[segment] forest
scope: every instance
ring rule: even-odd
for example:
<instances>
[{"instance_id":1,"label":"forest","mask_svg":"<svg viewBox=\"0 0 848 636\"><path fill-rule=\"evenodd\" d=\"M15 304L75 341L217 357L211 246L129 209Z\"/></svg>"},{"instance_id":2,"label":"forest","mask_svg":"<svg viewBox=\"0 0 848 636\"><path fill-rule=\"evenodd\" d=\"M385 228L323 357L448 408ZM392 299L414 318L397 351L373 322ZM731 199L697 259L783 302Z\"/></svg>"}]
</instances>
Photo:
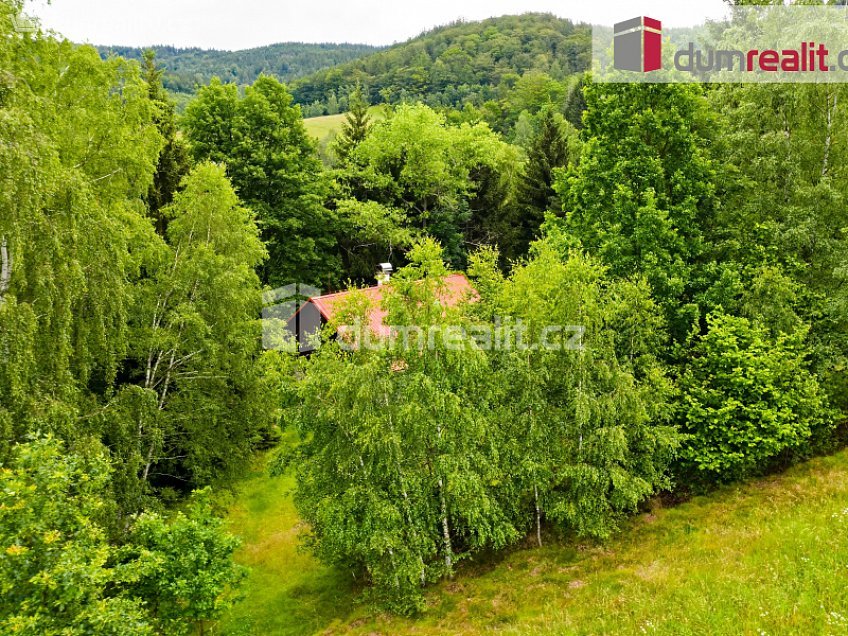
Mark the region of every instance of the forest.
<instances>
[{"instance_id":1,"label":"forest","mask_svg":"<svg viewBox=\"0 0 848 636\"><path fill-rule=\"evenodd\" d=\"M163 50L107 55L41 31L20 33L12 27L23 2L0 0L0 633L31 635L212 634L240 596L248 571L235 557L241 540L223 518L221 493L233 492L259 457L270 475L292 475L302 544L317 559L355 582L359 597L375 610L413 618L427 613L427 591L480 557L571 539L603 542L627 531L629 520L656 497L682 501L843 449L848 408L848 139L846 87L835 84L762 85L604 84L591 82L587 28L537 13L447 26L367 56L364 47L291 50L315 65L339 64L287 84L274 76L284 67L245 58L220 78L203 65L171 67ZM310 356L262 347L263 293L294 283L351 292ZM437 334L425 347L390 338L379 347L347 347L343 331L379 310L388 324ZM507 343L519 325L534 344L553 326L579 326L581 346L484 346L471 334L482 329ZM303 124L306 108L325 109L329 100L346 113L343 125L321 153ZM396 269L377 308L364 292L384 261ZM445 280L464 273L475 291L461 303L445 303ZM198 85L179 114L168 81L185 73ZM275 64L289 64L284 54L268 52Z\"/></svg>"},{"instance_id":2,"label":"forest","mask_svg":"<svg viewBox=\"0 0 848 636\"><path fill-rule=\"evenodd\" d=\"M155 46L148 49L122 46L98 46L101 57L118 56L128 60L142 60L145 50L151 50L156 54L157 64L163 70L162 83L181 105L194 93L198 86L206 85L214 77L242 86L250 85L262 74L272 75L281 81L286 82L314 73L327 67L335 66L378 51L379 47L354 44L332 44L284 43L240 51L225 51L194 48L179 48L171 46Z\"/></svg>"}]
</instances>

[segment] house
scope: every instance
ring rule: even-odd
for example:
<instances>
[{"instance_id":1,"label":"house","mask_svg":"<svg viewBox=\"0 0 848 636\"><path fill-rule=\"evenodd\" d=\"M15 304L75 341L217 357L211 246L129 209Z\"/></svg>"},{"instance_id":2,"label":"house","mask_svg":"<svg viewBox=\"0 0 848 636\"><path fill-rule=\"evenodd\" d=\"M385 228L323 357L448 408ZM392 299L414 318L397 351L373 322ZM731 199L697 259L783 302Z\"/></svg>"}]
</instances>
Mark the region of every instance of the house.
<instances>
[{"instance_id":1,"label":"house","mask_svg":"<svg viewBox=\"0 0 848 636\"><path fill-rule=\"evenodd\" d=\"M332 321L351 294L350 290L308 298L290 319L286 330L297 339L300 353L307 353L315 349L314 337L327 323ZM368 320L371 333L380 339L390 336L390 326L385 324L386 312L382 307L383 294L390 279L392 269L390 264L381 264L381 272L378 276L378 285L358 290L368 298L370 309ZM466 299L477 297L477 293L464 274L451 274L444 279L445 286L440 301L447 306L454 306Z\"/></svg>"}]
</instances>

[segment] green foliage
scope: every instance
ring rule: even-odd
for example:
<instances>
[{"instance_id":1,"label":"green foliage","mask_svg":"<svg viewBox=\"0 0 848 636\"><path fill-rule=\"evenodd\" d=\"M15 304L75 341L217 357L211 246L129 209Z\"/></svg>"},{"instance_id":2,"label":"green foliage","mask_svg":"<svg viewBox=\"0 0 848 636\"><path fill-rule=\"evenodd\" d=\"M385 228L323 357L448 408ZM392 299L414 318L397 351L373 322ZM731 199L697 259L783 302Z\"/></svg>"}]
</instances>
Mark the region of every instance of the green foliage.
<instances>
[{"instance_id":1,"label":"green foliage","mask_svg":"<svg viewBox=\"0 0 848 636\"><path fill-rule=\"evenodd\" d=\"M772 338L765 329L746 319L712 313L708 318L708 331L692 348L692 358L681 380L682 400L680 411L683 431L688 435L681 457L684 465L702 480L728 481L766 470L776 459L808 449L810 441L816 431L831 424L825 397L815 376L809 372L803 353L805 330Z\"/></svg>"},{"instance_id":2,"label":"green foliage","mask_svg":"<svg viewBox=\"0 0 848 636\"><path fill-rule=\"evenodd\" d=\"M68 452L60 442L48 435L16 446L12 464L0 468L0 628L4 633L32 635L86 635L142 636L152 634L188 634L217 618L229 606L233 592L243 578L243 571L231 560L238 541L223 530L223 522L212 515L207 492L197 493L187 514L177 513L171 521L149 512L132 521L126 544L117 549L107 541L104 522L112 507L109 500L110 466L106 455L99 451Z\"/></svg>"},{"instance_id":3,"label":"green foliage","mask_svg":"<svg viewBox=\"0 0 848 636\"><path fill-rule=\"evenodd\" d=\"M0 632L36 636L100 634L114 636L140 636L154 633L141 600L110 592L113 587L122 583L122 573L111 564L112 550L98 521L104 516L110 468L105 457L97 454L89 458L67 453L55 438L44 437L16 446L11 464L0 467Z\"/></svg>"},{"instance_id":4,"label":"green foliage","mask_svg":"<svg viewBox=\"0 0 848 636\"><path fill-rule=\"evenodd\" d=\"M424 105L405 105L397 108L386 120L375 124L370 134L356 148L349 158L349 166L337 174L340 188L338 199L351 198L361 202L376 202L388 210L398 210L397 216L409 230L424 232L441 241L452 264L461 265L465 259L464 241L486 235L492 241L492 229L500 220L504 203L509 199L516 156L515 150L503 142L485 124L453 126L447 124L444 117ZM390 253L393 246L384 242L379 246Z\"/></svg>"},{"instance_id":5,"label":"green foliage","mask_svg":"<svg viewBox=\"0 0 848 636\"><path fill-rule=\"evenodd\" d=\"M155 54L151 51L146 51L143 58L144 79L148 87L150 99L156 109L154 120L165 144L160 152L155 175L147 197L147 202L152 216L156 219L157 231L162 235L166 234L167 222L161 212L162 208L170 204L183 179L190 170L188 150L183 139L178 135L174 105L169 98L162 85L162 71L156 67Z\"/></svg>"},{"instance_id":6,"label":"green foliage","mask_svg":"<svg viewBox=\"0 0 848 636\"><path fill-rule=\"evenodd\" d=\"M705 233L717 204L718 167L709 150L713 124L706 102L698 87L675 85L597 85L584 88L588 106L584 121L584 145L579 165L557 184L567 215L565 226L589 250L596 251L615 276L628 276L635 272L645 276L669 320L672 334L681 341L699 315L696 299L710 281L699 265L705 261Z\"/></svg>"},{"instance_id":7,"label":"green foliage","mask_svg":"<svg viewBox=\"0 0 848 636\"><path fill-rule=\"evenodd\" d=\"M257 364L259 329L256 319L261 305L260 285L254 270L266 257L252 213L242 207L221 167L200 163L183 182L183 188L163 214L169 219L167 241L148 265L149 277L137 284L137 302L132 319L130 360L127 365L127 382L119 391L104 418L108 441L123 460L119 473L126 484L137 484L126 496L152 482L166 485L175 480L199 486L230 473L243 464L268 421L261 407L261 385ZM132 499L124 505L133 512L137 505Z\"/></svg>"},{"instance_id":8,"label":"green foliage","mask_svg":"<svg viewBox=\"0 0 848 636\"><path fill-rule=\"evenodd\" d=\"M836 443L833 425L848 409L848 259L846 89L836 86L595 85L587 80L588 29L542 14L450 25L375 55L297 82L293 97L277 79L261 74L245 89L213 79L187 108L182 138L166 88L172 78L145 54L142 66L44 35L15 33L8 19L23 3L0 2L0 529L0 631L27 634L201 634L230 604L242 574L231 560L237 545L212 515L204 492L173 518L156 514L194 488L236 477L259 445L279 436L269 423L278 418L297 427L302 444L279 463L297 463L297 501L317 555L368 584L375 599L410 614L423 608L422 586L454 573L458 562L515 544L530 531L541 545L544 525L583 537L607 538L649 495L668 487L671 462L688 483L712 484L754 475ZM297 280L335 288L344 277L366 281L386 259L403 266L374 309L356 292L326 331L342 335L306 360L259 353L260 280L275 286ZM349 111L337 141L325 139L320 160L295 100L320 113ZM351 348L344 325L369 324L368 311L379 310L407 336ZM470 262L480 297L458 307L444 301L446 275ZM241 85L259 73L256 50L233 73ZM384 121L370 122L368 102L389 101ZM202 79L215 55L191 54ZM290 48L323 58L342 49Z\"/></svg>"},{"instance_id":9,"label":"green foliage","mask_svg":"<svg viewBox=\"0 0 848 636\"><path fill-rule=\"evenodd\" d=\"M519 245L515 247L510 255L514 257L526 253L530 243L537 238L539 230L548 211L562 213L562 204L553 188L556 171L565 171L579 156L578 139L574 130L561 115L551 108L544 108L538 118L537 130L528 141L527 158L518 186L517 196L521 204L521 215L517 222L519 229Z\"/></svg>"},{"instance_id":10,"label":"green foliage","mask_svg":"<svg viewBox=\"0 0 848 636\"><path fill-rule=\"evenodd\" d=\"M531 260L516 267L507 280L497 276L492 255L476 257L472 273L481 279L482 313L505 320L505 330L524 328L526 349L496 350L492 355L496 365L495 382L503 388L496 401L501 461L510 469L517 504L533 509L540 543L540 521L545 518L582 536L608 537L622 517L659 488L668 487L667 470L680 440L670 421L670 400L674 389L655 359L663 325L645 282L626 282L612 279L605 268L579 252L564 253L554 236L533 245ZM560 326L559 330L546 335L551 326Z\"/></svg>"},{"instance_id":11,"label":"green foliage","mask_svg":"<svg viewBox=\"0 0 848 636\"><path fill-rule=\"evenodd\" d=\"M845 370L848 359L848 314L844 311L845 265L848 260L848 223L846 157L848 137L842 125L848 105L848 94L842 86L799 85L795 86L766 86L724 87L710 94L713 109L725 115L727 129L723 160L736 168L738 176L722 210L716 240L724 258L734 260L746 266L745 283L758 275L760 267L769 267L787 279L795 297L792 306L802 321L810 325L809 344L813 366L831 397L844 412L848 404L848 385Z\"/></svg>"},{"instance_id":12,"label":"green foliage","mask_svg":"<svg viewBox=\"0 0 848 636\"><path fill-rule=\"evenodd\" d=\"M349 111L345 116L344 122L333 146L335 154L339 161L343 162L347 161L351 154L359 144L363 142L370 132L371 120L369 113L370 104L363 92L361 85L357 84L356 88L351 93L349 97Z\"/></svg>"},{"instance_id":13,"label":"green foliage","mask_svg":"<svg viewBox=\"0 0 848 636\"><path fill-rule=\"evenodd\" d=\"M547 14L526 14L518 16L505 16L477 22L460 22L437 28L408 42L293 82L293 94L299 104L325 103L331 93L346 93L346 88L359 82L369 91L369 101L396 104L420 100L433 107L446 106L461 108L466 104L481 106L488 101L504 99L519 78L528 73L527 83L539 88L538 78L547 76L547 81L561 82L567 75L588 69L590 56L590 29ZM557 88L550 94L549 86L542 86L541 93L555 101ZM524 106L515 111L516 116Z\"/></svg>"},{"instance_id":14,"label":"green foliage","mask_svg":"<svg viewBox=\"0 0 848 636\"><path fill-rule=\"evenodd\" d=\"M163 83L166 90L183 95L192 95L199 86L207 85L214 76L226 82L244 86L252 85L261 75L268 75L285 82L379 51L380 47L358 44L316 44L291 42L239 51L204 50L196 48L177 48L170 46L156 46L151 49L163 67ZM104 58L115 55L128 60L143 60L147 49L121 46L102 46L97 48Z\"/></svg>"},{"instance_id":15,"label":"green foliage","mask_svg":"<svg viewBox=\"0 0 848 636\"><path fill-rule=\"evenodd\" d=\"M92 420L76 416L97 410L98 404L87 400L89 392L106 398L128 350L128 319L134 305L133 282L138 279L142 262L158 240L146 215L143 199L150 188L162 140L153 121L154 109L137 67L118 59L103 63L91 47L77 47L45 37L22 36L9 32L8 3L1 4L0 79L0 255L0 425L0 457L37 427L48 427L65 439L97 434Z\"/></svg>"},{"instance_id":16,"label":"green foliage","mask_svg":"<svg viewBox=\"0 0 848 636\"><path fill-rule=\"evenodd\" d=\"M578 130L583 129L583 114L587 108L584 90L590 76L588 73L575 78L569 81L564 114L567 121Z\"/></svg>"},{"instance_id":17,"label":"green foliage","mask_svg":"<svg viewBox=\"0 0 848 636\"><path fill-rule=\"evenodd\" d=\"M548 324L583 325L592 334L589 346L577 350L515 349L487 352L473 336L475 326L456 309L443 304L446 270L440 249L431 239L417 243L409 255L410 263L393 278L385 300L386 322L402 330L379 347L325 345L304 365L303 378L289 388L298 398L289 401L303 444L283 463L295 462L299 481L295 501L310 526L312 542L320 558L364 575L381 602L402 613L421 609L420 586L451 573L457 560L512 544L543 515L566 531L606 537L625 513L666 483L666 470L679 439L667 422L669 385L651 354L658 319L646 286L606 281L603 268L576 254L565 259L548 243L538 245L533 260L505 280L497 274L495 252L475 260L475 274L488 282L482 307L526 321L533 338ZM354 295L332 330L344 325L367 324L367 298ZM490 314L498 339L508 338Z\"/></svg>"},{"instance_id":18,"label":"green foliage","mask_svg":"<svg viewBox=\"0 0 848 636\"><path fill-rule=\"evenodd\" d=\"M403 337L383 350L360 346L350 353L328 345L312 357L303 380L295 388L303 406L296 415L302 443L297 452L298 489L295 500L301 514L309 521L318 556L367 577L382 602L403 613L421 609L420 585L451 573L457 561L483 549L503 547L519 537L499 498L504 477L492 440L495 423L485 416L491 397L486 356L461 337L457 351L446 348L441 338L434 349L405 348ZM446 272L438 248L430 241L418 244L409 255L413 264L396 275L386 307L392 324L428 328L456 324L459 315L437 302ZM352 300L347 317L352 325L365 307Z\"/></svg>"},{"instance_id":19,"label":"green foliage","mask_svg":"<svg viewBox=\"0 0 848 636\"><path fill-rule=\"evenodd\" d=\"M323 205L326 188L314 144L305 131L299 108L293 105L290 94L278 80L262 75L241 97L235 84L223 84L216 79L199 91L196 99L189 104L183 122L195 159L224 163L241 200L257 214L269 255L262 277L264 282L276 286L298 281L319 284L336 280L339 274L337 261L334 257L334 221Z\"/></svg>"},{"instance_id":20,"label":"green foliage","mask_svg":"<svg viewBox=\"0 0 848 636\"><path fill-rule=\"evenodd\" d=\"M135 522L128 539L131 544L121 551L121 558L134 560L139 573L127 588L132 595L144 599L146 610L155 617L161 633L178 636L184 634L205 633L205 626L218 619L233 604L235 591L244 579L245 569L233 563L233 555L240 541L224 531L224 522L213 515L210 503L210 490L194 492L187 514L179 512L169 521L158 515L144 512Z\"/></svg>"}]
</instances>

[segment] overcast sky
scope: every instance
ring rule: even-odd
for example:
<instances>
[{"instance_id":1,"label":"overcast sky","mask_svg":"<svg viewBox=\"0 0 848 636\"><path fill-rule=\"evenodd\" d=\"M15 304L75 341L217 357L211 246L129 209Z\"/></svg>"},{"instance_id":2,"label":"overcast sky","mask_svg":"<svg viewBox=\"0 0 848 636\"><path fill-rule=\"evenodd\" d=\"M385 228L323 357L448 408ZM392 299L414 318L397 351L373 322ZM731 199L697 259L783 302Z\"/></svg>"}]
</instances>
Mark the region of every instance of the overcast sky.
<instances>
[{"instance_id":1,"label":"overcast sky","mask_svg":"<svg viewBox=\"0 0 848 636\"><path fill-rule=\"evenodd\" d=\"M679 0L385 0L216 0L54 0L50 6L45 0L29 0L27 12L40 18L44 27L54 30L77 42L139 46L158 44L237 50L288 41L319 42L350 42L383 45L405 40L433 27L461 18L471 20L530 11L547 12L577 21L608 24L640 15L646 15L661 20L669 26L686 26L700 23L704 18L722 16L727 6L720 0L683 1Z\"/></svg>"}]
</instances>

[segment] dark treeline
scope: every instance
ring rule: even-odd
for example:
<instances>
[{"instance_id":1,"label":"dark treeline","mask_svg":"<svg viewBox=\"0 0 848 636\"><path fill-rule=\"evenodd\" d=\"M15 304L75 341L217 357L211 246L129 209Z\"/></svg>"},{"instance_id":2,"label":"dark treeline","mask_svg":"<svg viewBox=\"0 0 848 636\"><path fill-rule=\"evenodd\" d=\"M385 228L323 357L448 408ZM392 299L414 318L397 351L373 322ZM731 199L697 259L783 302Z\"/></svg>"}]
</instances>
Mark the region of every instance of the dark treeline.
<instances>
[{"instance_id":1,"label":"dark treeline","mask_svg":"<svg viewBox=\"0 0 848 636\"><path fill-rule=\"evenodd\" d=\"M227 51L167 46L154 46L148 48L154 51L159 65L164 71L162 81L165 88L174 93L193 94L198 87L207 84L213 76L242 87L251 84L262 74L268 74L286 82L314 73L322 69L342 64L380 50L380 47L356 44L317 44L288 42L239 51ZM117 55L126 59L141 60L146 49L122 46L99 46L101 56Z\"/></svg>"}]
</instances>

